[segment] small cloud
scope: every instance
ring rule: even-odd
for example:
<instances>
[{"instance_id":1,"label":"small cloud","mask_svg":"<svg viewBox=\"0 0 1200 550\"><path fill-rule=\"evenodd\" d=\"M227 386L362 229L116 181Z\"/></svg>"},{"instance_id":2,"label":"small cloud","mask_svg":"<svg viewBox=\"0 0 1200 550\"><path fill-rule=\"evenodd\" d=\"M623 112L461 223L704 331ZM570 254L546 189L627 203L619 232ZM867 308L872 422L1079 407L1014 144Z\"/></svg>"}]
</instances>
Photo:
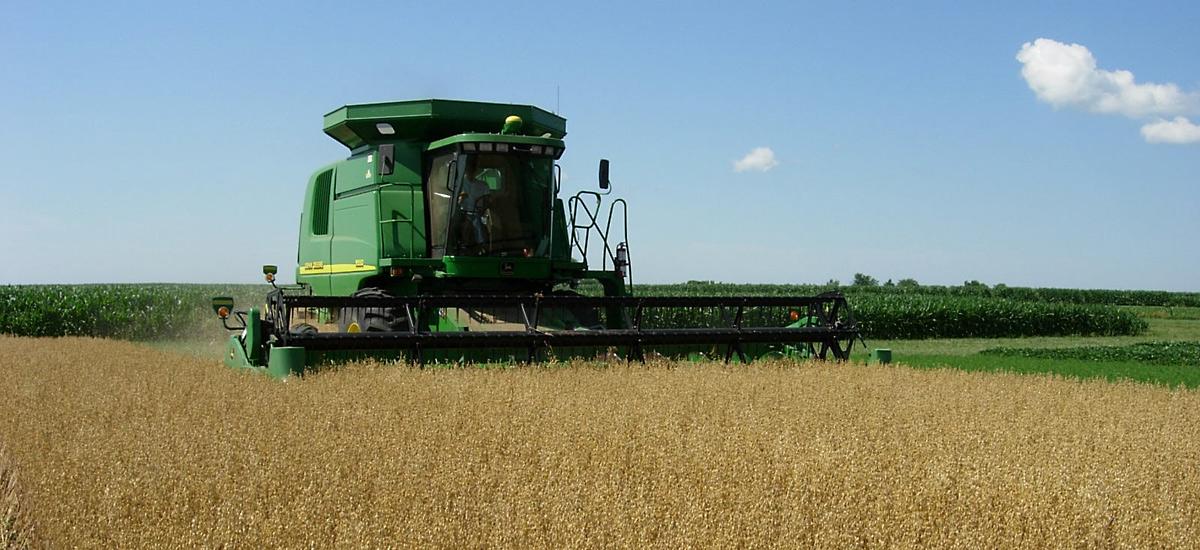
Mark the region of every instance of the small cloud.
<instances>
[{"instance_id":1,"label":"small cloud","mask_svg":"<svg viewBox=\"0 0 1200 550\"><path fill-rule=\"evenodd\" d=\"M735 172L754 171L766 172L779 164L772 149L765 147L759 147L754 149L740 159L734 162L734 168Z\"/></svg>"},{"instance_id":2,"label":"small cloud","mask_svg":"<svg viewBox=\"0 0 1200 550\"><path fill-rule=\"evenodd\" d=\"M1027 84L1040 100L1058 107L1074 107L1098 113L1119 114L1135 118L1156 115L1160 116L1186 114L1200 111L1200 92L1183 92L1175 83L1137 83L1133 73L1127 70L1112 71L1098 68L1096 59L1087 47L1079 44L1067 44L1045 38L1039 38L1023 45L1015 58L1023 64L1021 73Z\"/></svg>"},{"instance_id":3,"label":"small cloud","mask_svg":"<svg viewBox=\"0 0 1200 550\"><path fill-rule=\"evenodd\" d=\"M1141 132L1145 140L1150 143L1161 143L1184 144L1200 142L1200 126L1179 115L1172 120L1160 119L1154 122L1142 126Z\"/></svg>"}]
</instances>

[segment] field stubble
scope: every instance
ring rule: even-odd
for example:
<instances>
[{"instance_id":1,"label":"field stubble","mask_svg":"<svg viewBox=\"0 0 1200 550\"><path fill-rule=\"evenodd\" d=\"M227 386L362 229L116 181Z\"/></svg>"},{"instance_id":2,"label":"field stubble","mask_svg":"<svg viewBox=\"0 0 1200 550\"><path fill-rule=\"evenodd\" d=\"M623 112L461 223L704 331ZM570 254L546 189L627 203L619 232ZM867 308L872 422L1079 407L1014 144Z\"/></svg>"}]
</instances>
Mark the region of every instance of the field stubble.
<instances>
[{"instance_id":1,"label":"field stubble","mask_svg":"<svg viewBox=\"0 0 1200 550\"><path fill-rule=\"evenodd\" d=\"M0 337L0 435L18 468L36 534L52 546L136 547L173 545L358 546L398 543L426 546L904 546L929 545L1041 547L1063 545L1187 546L1200 535L1200 393L1144 385L954 371L816 364L589 366L427 370L361 365L284 383L217 367L215 363L128 343L76 338L46 340Z\"/></svg>"},{"instance_id":2,"label":"field stubble","mask_svg":"<svg viewBox=\"0 0 1200 550\"><path fill-rule=\"evenodd\" d=\"M14 550L27 548L31 542L27 516L23 503L15 469L2 442L0 442L0 549L7 550Z\"/></svg>"}]
</instances>

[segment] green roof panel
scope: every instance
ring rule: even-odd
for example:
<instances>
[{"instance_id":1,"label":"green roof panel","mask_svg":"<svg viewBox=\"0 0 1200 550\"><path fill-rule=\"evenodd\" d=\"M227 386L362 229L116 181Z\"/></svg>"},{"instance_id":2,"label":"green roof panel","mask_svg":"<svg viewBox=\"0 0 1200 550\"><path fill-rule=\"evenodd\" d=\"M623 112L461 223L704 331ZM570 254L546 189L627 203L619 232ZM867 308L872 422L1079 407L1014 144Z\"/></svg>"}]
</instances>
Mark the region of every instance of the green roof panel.
<instances>
[{"instance_id":1,"label":"green roof panel","mask_svg":"<svg viewBox=\"0 0 1200 550\"><path fill-rule=\"evenodd\" d=\"M552 138L561 139L566 135L566 119L532 105L507 104L436 99L391 102L347 105L326 114L324 118L325 133L352 150L367 144L401 141L415 141L430 142L463 133L473 132L486 133L499 132L507 116L516 115L524 120L522 134L537 136L549 133ZM379 128L380 124L390 125L392 133L382 133Z\"/></svg>"}]
</instances>

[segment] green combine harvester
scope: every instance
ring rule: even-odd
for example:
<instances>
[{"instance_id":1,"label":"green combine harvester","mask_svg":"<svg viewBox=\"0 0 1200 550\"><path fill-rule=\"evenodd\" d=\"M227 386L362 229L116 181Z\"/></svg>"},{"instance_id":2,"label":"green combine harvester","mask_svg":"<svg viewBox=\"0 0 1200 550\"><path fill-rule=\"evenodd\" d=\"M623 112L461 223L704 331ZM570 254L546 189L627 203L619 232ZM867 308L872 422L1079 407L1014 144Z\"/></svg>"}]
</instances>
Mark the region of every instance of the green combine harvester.
<instances>
[{"instance_id":1,"label":"green combine harvester","mask_svg":"<svg viewBox=\"0 0 1200 550\"><path fill-rule=\"evenodd\" d=\"M432 99L344 106L324 116L324 132L348 148L351 156L320 169L308 180L300 222L295 285L275 285L276 266L264 266L264 274L274 287L263 306L237 312L230 297L213 298L213 308L227 328L238 332L227 341L226 365L261 370L283 378L325 364L368 358L414 362L495 362L577 358L621 358L640 361L651 355L748 361L757 357L784 356L846 359L859 331L844 297L837 292L811 297L649 297L634 295L624 199L603 202L610 191L608 160L599 163L599 191L582 191L564 200L560 195L560 171L556 162L565 152L566 119L533 106Z\"/></svg>"}]
</instances>

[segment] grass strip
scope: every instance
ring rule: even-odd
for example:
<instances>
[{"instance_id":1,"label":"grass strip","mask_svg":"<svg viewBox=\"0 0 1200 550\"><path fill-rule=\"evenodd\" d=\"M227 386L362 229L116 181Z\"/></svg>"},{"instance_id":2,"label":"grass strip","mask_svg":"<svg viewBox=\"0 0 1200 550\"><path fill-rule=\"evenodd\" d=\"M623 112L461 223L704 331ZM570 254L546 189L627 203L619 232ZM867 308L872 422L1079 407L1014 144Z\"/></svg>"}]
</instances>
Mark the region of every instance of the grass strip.
<instances>
[{"instance_id":1,"label":"grass strip","mask_svg":"<svg viewBox=\"0 0 1200 550\"><path fill-rule=\"evenodd\" d=\"M1151 341L1122 346L1084 346L1064 348L992 348L979 352L984 355L994 356L1051 359L1064 359L1109 362L1134 362L1161 365L1191 366L1200 369L1200 342L1187 342Z\"/></svg>"},{"instance_id":2,"label":"grass strip","mask_svg":"<svg viewBox=\"0 0 1200 550\"><path fill-rule=\"evenodd\" d=\"M964 356L948 355L917 355L898 357L896 361L904 365L921 369L941 369L948 368L971 372L1005 372L1019 374L1047 374L1076 379L1103 379L1111 382L1130 381L1169 387L1180 387L1195 388L1200 387L1200 369L1194 366L1149 364L1135 361L1103 361L1083 359L1049 358L977 354Z\"/></svg>"}]
</instances>

